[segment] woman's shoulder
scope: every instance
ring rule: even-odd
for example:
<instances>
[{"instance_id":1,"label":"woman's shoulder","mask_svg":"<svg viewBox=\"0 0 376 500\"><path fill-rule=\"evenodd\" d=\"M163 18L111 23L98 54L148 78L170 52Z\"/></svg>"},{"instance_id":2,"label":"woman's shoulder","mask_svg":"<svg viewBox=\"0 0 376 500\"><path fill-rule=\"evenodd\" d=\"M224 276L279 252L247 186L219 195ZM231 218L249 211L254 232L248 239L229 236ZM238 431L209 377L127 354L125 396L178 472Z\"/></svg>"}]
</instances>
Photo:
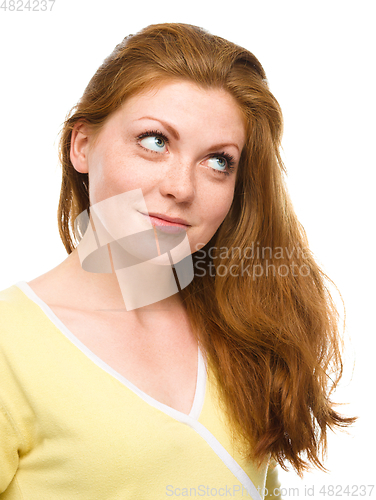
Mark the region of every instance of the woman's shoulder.
<instances>
[{"instance_id":1,"label":"woman's shoulder","mask_svg":"<svg viewBox=\"0 0 376 500\"><path fill-rule=\"evenodd\" d=\"M26 282L19 282L4 289L0 290L0 310L1 326L4 326L8 320L22 317L24 311L28 301L26 296L22 289L25 283Z\"/></svg>"},{"instance_id":2,"label":"woman's shoulder","mask_svg":"<svg viewBox=\"0 0 376 500\"><path fill-rule=\"evenodd\" d=\"M23 283L24 282L19 282L17 283L12 285L6 288L0 290L0 299L1 303L5 302L9 303L17 299L18 293L19 289L20 291L19 283Z\"/></svg>"},{"instance_id":3,"label":"woman's shoulder","mask_svg":"<svg viewBox=\"0 0 376 500\"><path fill-rule=\"evenodd\" d=\"M41 309L29 296L27 283L23 280L0 291L0 346L4 347L7 341L14 343L17 339L24 340L28 333L31 334L38 326L43 319L43 315Z\"/></svg>"}]
</instances>

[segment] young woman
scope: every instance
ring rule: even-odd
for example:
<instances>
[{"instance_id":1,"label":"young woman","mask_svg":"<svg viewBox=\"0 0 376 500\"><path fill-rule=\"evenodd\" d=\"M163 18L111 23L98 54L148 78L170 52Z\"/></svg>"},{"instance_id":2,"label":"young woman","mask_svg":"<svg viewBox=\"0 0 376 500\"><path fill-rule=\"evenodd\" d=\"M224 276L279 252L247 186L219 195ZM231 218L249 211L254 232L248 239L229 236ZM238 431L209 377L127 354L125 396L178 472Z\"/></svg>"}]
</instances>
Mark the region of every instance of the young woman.
<instances>
[{"instance_id":1,"label":"young woman","mask_svg":"<svg viewBox=\"0 0 376 500\"><path fill-rule=\"evenodd\" d=\"M61 141L62 186L58 213L61 238L69 255L60 265L28 283L22 281L0 293L0 376L0 498L97 499L154 499L169 496L222 496L281 499L275 464L289 462L300 475L310 463L323 468L319 455L325 449L327 429L353 422L335 412L329 395L340 379L342 368L336 310L325 284L327 279L310 254L304 232L295 215L283 181L284 170L279 152L283 120L277 101L269 91L263 67L251 52L191 24L158 24L127 37L101 65L63 126ZM182 278L192 265L193 279Z\"/></svg>"}]
</instances>

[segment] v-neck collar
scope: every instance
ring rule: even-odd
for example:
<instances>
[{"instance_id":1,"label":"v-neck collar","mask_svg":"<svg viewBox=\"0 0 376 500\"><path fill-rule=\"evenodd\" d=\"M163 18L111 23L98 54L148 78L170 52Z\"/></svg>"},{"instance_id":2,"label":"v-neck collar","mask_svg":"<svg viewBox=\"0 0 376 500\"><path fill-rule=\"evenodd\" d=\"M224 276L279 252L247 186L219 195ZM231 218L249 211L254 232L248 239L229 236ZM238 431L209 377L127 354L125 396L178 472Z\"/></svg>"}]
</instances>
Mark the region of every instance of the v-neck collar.
<instances>
[{"instance_id":1,"label":"v-neck collar","mask_svg":"<svg viewBox=\"0 0 376 500\"><path fill-rule=\"evenodd\" d=\"M176 419L183 421L188 418L198 420L204 403L207 378L207 364L198 345L198 363L195 394L192 406L189 414L184 413L169 406L157 400L140 389L126 378L115 370L98 356L94 353L72 333L56 315L52 310L33 290L26 281L18 281L15 285L32 301L40 307L43 312L62 334L66 337L87 357L98 366L118 380L147 403Z\"/></svg>"}]
</instances>

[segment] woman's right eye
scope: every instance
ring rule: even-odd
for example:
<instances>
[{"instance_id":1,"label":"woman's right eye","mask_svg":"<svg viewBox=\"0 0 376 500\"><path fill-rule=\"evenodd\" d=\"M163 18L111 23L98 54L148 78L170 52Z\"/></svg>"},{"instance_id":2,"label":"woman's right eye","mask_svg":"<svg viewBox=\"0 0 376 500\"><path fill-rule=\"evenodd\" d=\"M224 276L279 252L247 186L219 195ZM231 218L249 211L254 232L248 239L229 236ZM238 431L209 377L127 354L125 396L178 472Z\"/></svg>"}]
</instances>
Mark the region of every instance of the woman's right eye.
<instances>
[{"instance_id":1,"label":"woman's right eye","mask_svg":"<svg viewBox=\"0 0 376 500\"><path fill-rule=\"evenodd\" d=\"M164 147L165 149L168 139L161 134L150 131L140 135L137 139L139 144L146 149L156 152L161 153L165 152Z\"/></svg>"}]
</instances>

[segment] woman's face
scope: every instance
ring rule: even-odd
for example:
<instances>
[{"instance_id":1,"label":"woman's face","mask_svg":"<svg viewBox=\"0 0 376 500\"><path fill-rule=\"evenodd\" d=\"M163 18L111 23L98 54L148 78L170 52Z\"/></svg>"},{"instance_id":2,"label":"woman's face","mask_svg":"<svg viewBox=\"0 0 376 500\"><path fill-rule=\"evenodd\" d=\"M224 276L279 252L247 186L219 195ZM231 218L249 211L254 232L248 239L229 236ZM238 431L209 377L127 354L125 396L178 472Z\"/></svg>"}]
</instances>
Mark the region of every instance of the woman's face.
<instances>
[{"instance_id":1,"label":"woman's face","mask_svg":"<svg viewBox=\"0 0 376 500\"><path fill-rule=\"evenodd\" d=\"M192 83L180 80L164 83L153 89L130 98L107 120L95 141L83 123L72 134L71 160L77 171L89 174L89 192L91 205L119 194L141 188L148 213L184 220L186 232L192 253L203 247L212 237L228 213L233 199L236 174L242 149L245 142L245 126L239 106L231 95L222 89L205 90ZM140 220L145 217L139 213Z\"/></svg>"}]
</instances>

